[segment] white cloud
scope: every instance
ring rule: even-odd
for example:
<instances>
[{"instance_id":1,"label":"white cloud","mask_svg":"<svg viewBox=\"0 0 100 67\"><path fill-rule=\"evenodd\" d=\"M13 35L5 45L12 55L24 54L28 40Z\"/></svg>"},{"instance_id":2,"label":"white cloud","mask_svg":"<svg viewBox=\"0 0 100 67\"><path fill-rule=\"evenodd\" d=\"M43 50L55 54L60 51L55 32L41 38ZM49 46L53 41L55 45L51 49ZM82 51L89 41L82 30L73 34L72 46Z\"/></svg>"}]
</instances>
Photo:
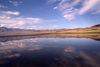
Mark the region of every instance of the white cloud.
<instances>
[{"instance_id":1,"label":"white cloud","mask_svg":"<svg viewBox=\"0 0 100 67\"><path fill-rule=\"evenodd\" d=\"M6 16L5 18L2 16L0 16L0 27L6 27L11 28L15 28L28 29L43 29L43 27L39 26L37 26L33 25L33 24L45 22L54 22L59 20L45 20L38 18L31 18L33 17L25 18L21 17L13 18L10 17L10 19L6 19Z\"/></svg>"},{"instance_id":2,"label":"white cloud","mask_svg":"<svg viewBox=\"0 0 100 67\"><path fill-rule=\"evenodd\" d=\"M59 0L61 2L57 5L57 9L61 11L65 18L69 20L75 19L75 18L74 14L78 13L76 11L79 9L75 10L77 9L73 6L75 6L81 1L79 0L73 0L75 1L67 0ZM57 1L59 1L57 0L56 0L52 2L52 0L48 0L53 3Z\"/></svg>"},{"instance_id":3,"label":"white cloud","mask_svg":"<svg viewBox=\"0 0 100 67\"><path fill-rule=\"evenodd\" d=\"M13 19L0 19L0 23L4 23L6 24L9 23L7 24L11 23L15 23L17 21Z\"/></svg>"},{"instance_id":4,"label":"white cloud","mask_svg":"<svg viewBox=\"0 0 100 67\"><path fill-rule=\"evenodd\" d=\"M79 13L80 15L84 14L84 13L89 11L90 12L92 10L97 10L94 8L97 8L99 6L100 7L99 3L100 5L100 0L85 0L84 4L83 2L83 6L80 10Z\"/></svg>"},{"instance_id":5,"label":"white cloud","mask_svg":"<svg viewBox=\"0 0 100 67\"><path fill-rule=\"evenodd\" d=\"M43 22L55 22L60 20L43 20Z\"/></svg>"},{"instance_id":6,"label":"white cloud","mask_svg":"<svg viewBox=\"0 0 100 67\"><path fill-rule=\"evenodd\" d=\"M38 26L28 26L25 28L30 29L36 29L34 30L42 29L44 27Z\"/></svg>"},{"instance_id":7,"label":"white cloud","mask_svg":"<svg viewBox=\"0 0 100 67\"><path fill-rule=\"evenodd\" d=\"M76 18L72 15L64 15L65 18L69 20L75 19Z\"/></svg>"},{"instance_id":8,"label":"white cloud","mask_svg":"<svg viewBox=\"0 0 100 67\"><path fill-rule=\"evenodd\" d=\"M1 27L5 27L12 28L21 28L21 29L25 28L26 24L26 22L22 21L20 21L16 23L5 24L1 24L0 28Z\"/></svg>"},{"instance_id":9,"label":"white cloud","mask_svg":"<svg viewBox=\"0 0 100 67\"><path fill-rule=\"evenodd\" d=\"M39 26L33 26L34 23L40 23L43 22L43 20L39 18L23 18L23 17L11 18L9 15L7 16L8 13L11 14L11 12L9 13L9 12L6 12L7 14L2 14L0 15L0 27L8 27L8 28L21 28L21 29L39 29L40 28L41 29L42 27ZM5 13L5 12L4 12Z\"/></svg>"},{"instance_id":10,"label":"white cloud","mask_svg":"<svg viewBox=\"0 0 100 67\"><path fill-rule=\"evenodd\" d=\"M73 0L75 1L67 0L61 0L61 1L58 5L60 11L66 9L70 8L77 5L80 1L81 0ZM71 1L71 2L70 3L70 1Z\"/></svg>"},{"instance_id":11,"label":"white cloud","mask_svg":"<svg viewBox=\"0 0 100 67\"><path fill-rule=\"evenodd\" d=\"M0 4L0 8L9 8L7 6L1 5Z\"/></svg>"},{"instance_id":12,"label":"white cloud","mask_svg":"<svg viewBox=\"0 0 100 67\"><path fill-rule=\"evenodd\" d=\"M18 6L18 2L16 1L10 1L8 2L13 3L14 6Z\"/></svg>"},{"instance_id":13,"label":"white cloud","mask_svg":"<svg viewBox=\"0 0 100 67\"><path fill-rule=\"evenodd\" d=\"M17 12L7 11L2 11L2 13L9 14L15 15L19 15L21 13Z\"/></svg>"},{"instance_id":14,"label":"white cloud","mask_svg":"<svg viewBox=\"0 0 100 67\"><path fill-rule=\"evenodd\" d=\"M0 16L0 19L10 19L10 17L2 16Z\"/></svg>"},{"instance_id":15,"label":"white cloud","mask_svg":"<svg viewBox=\"0 0 100 67\"><path fill-rule=\"evenodd\" d=\"M76 12L78 9L75 9Z\"/></svg>"},{"instance_id":16,"label":"white cloud","mask_svg":"<svg viewBox=\"0 0 100 67\"><path fill-rule=\"evenodd\" d=\"M38 25L37 27L37 25L33 25L33 24L45 22L54 22L59 20L44 20L40 18L26 17L28 18L24 17L14 17L11 15L19 15L20 13L19 12L7 11L1 11L0 14L0 27L6 27L11 28L15 28L28 29L42 29L44 28Z\"/></svg>"},{"instance_id":17,"label":"white cloud","mask_svg":"<svg viewBox=\"0 0 100 67\"><path fill-rule=\"evenodd\" d=\"M1 24L0 27L4 27L5 25L6 24Z\"/></svg>"},{"instance_id":18,"label":"white cloud","mask_svg":"<svg viewBox=\"0 0 100 67\"><path fill-rule=\"evenodd\" d=\"M34 20L39 21L41 19L37 18L25 18L29 20Z\"/></svg>"},{"instance_id":19,"label":"white cloud","mask_svg":"<svg viewBox=\"0 0 100 67\"><path fill-rule=\"evenodd\" d=\"M56 5L58 10L61 11L65 18L69 20L75 19L75 15L81 15L87 13L95 14L100 13L100 0L59 0L59 1L61 1L57 4L59 5ZM48 0L48 4L51 3L53 4L54 3L57 1L58 1L58 0ZM78 6L80 7L77 7Z\"/></svg>"},{"instance_id":20,"label":"white cloud","mask_svg":"<svg viewBox=\"0 0 100 67\"><path fill-rule=\"evenodd\" d=\"M39 23L43 22L43 20L39 18L34 18L30 17L28 18L23 18L26 22L30 22L30 24L33 23Z\"/></svg>"},{"instance_id":21,"label":"white cloud","mask_svg":"<svg viewBox=\"0 0 100 67\"><path fill-rule=\"evenodd\" d=\"M28 29L43 29L43 27L39 26L37 26L33 25L33 24L45 22L54 22L59 20L43 20L39 18L31 18L33 17L25 18L21 17L13 18L10 17L10 19L6 19L6 17L0 16L0 27L6 27L11 28L15 28Z\"/></svg>"},{"instance_id":22,"label":"white cloud","mask_svg":"<svg viewBox=\"0 0 100 67\"><path fill-rule=\"evenodd\" d=\"M59 7L54 7L54 9L57 9Z\"/></svg>"},{"instance_id":23,"label":"white cloud","mask_svg":"<svg viewBox=\"0 0 100 67\"><path fill-rule=\"evenodd\" d=\"M11 28L15 28L28 29L38 29L41 28L39 29L43 28L39 26L33 26L34 23L41 23L43 21L41 19L37 18L32 18L34 19L30 18L32 19L19 17L17 18L5 19L1 19L0 17L0 27L6 27Z\"/></svg>"},{"instance_id":24,"label":"white cloud","mask_svg":"<svg viewBox=\"0 0 100 67\"><path fill-rule=\"evenodd\" d=\"M62 1L60 0L48 0L47 3L47 4L56 2L57 1Z\"/></svg>"},{"instance_id":25,"label":"white cloud","mask_svg":"<svg viewBox=\"0 0 100 67\"><path fill-rule=\"evenodd\" d=\"M72 6L70 9L66 9L68 10L72 10L73 8Z\"/></svg>"},{"instance_id":26,"label":"white cloud","mask_svg":"<svg viewBox=\"0 0 100 67\"><path fill-rule=\"evenodd\" d=\"M56 25L53 26L54 28L59 26Z\"/></svg>"},{"instance_id":27,"label":"white cloud","mask_svg":"<svg viewBox=\"0 0 100 67\"><path fill-rule=\"evenodd\" d=\"M100 13L100 9L95 12L91 14L96 14Z\"/></svg>"}]
</instances>

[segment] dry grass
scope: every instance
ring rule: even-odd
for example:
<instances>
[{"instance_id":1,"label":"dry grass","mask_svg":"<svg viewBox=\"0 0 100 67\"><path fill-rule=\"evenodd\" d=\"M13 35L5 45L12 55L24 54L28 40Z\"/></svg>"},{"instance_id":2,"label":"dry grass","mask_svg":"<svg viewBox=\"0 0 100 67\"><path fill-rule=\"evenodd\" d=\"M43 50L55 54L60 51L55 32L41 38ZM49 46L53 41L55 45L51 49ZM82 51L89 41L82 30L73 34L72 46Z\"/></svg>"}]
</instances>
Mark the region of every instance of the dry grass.
<instances>
[{"instance_id":1,"label":"dry grass","mask_svg":"<svg viewBox=\"0 0 100 67\"><path fill-rule=\"evenodd\" d=\"M45 32L33 33L26 33L16 34L12 35L12 34L0 36L1 37L13 37L26 36L31 36L44 35L63 35L61 34L66 35L75 35L73 34L77 35L75 34L80 35L78 34L83 35L83 34L86 35L84 34L89 35L100 35L100 30L91 30L85 31L87 30L83 31L84 30L80 31L76 31L72 30L73 31L67 31L55 32Z\"/></svg>"}]
</instances>

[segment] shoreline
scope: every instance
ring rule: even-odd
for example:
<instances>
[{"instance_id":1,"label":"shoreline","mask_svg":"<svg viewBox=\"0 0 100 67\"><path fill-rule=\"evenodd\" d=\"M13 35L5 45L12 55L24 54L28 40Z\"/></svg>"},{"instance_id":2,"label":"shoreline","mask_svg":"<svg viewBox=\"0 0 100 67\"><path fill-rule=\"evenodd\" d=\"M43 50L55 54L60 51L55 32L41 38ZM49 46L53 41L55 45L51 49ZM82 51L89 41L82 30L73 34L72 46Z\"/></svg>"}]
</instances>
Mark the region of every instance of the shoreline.
<instances>
[{"instance_id":1,"label":"shoreline","mask_svg":"<svg viewBox=\"0 0 100 67\"><path fill-rule=\"evenodd\" d=\"M15 35L17 34L13 35L5 35L1 36L0 34L0 38L9 37L19 37L28 36L32 36L45 35L65 35L63 34L70 35L74 35L72 34L79 35L100 35L100 32L47 32L43 33L31 33L27 34L29 33L25 34L23 34Z\"/></svg>"}]
</instances>

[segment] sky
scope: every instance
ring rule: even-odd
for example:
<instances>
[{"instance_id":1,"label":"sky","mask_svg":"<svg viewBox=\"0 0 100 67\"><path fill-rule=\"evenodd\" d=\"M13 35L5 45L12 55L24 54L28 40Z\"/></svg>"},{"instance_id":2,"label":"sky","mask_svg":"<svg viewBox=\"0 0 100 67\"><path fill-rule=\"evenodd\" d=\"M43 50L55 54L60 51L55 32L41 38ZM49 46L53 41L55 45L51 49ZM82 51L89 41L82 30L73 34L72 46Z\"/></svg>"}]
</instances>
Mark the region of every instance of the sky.
<instances>
[{"instance_id":1,"label":"sky","mask_svg":"<svg viewBox=\"0 0 100 67\"><path fill-rule=\"evenodd\" d=\"M100 24L100 0L0 0L0 27L16 28L25 29L55 29L66 28L70 29L75 28L81 28L88 27L98 24Z\"/></svg>"}]
</instances>

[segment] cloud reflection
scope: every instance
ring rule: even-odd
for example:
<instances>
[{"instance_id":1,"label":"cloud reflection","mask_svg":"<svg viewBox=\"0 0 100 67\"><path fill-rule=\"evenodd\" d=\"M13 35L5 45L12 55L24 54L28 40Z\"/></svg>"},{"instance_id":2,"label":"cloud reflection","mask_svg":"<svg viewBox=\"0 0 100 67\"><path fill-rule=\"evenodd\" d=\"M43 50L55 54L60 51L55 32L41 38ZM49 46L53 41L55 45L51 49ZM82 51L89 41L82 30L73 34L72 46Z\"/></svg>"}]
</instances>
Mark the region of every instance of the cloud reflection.
<instances>
[{"instance_id":1,"label":"cloud reflection","mask_svg":"<svg viewBox=\"0 0 100 67\"><path fill-rule=\"evenodd\" d=\"M18 53L16 54L5 56L4 57L4 58L8 58L19 57L21 55Z\"/></svg>"},{"instance_id":2,"label":"cloud reflection","mask_svg":"<svg viewBox=\"0 0 100 67\"><path fill-rule=\"evenodd\" d=\"M75 48L70 46L63 51L67 52L71 52L75 51Z\"/></svg>"},{"instance_id":3,"label":"cloud reflection","mask_svg":"<svg viewBox=\"0 0 100 67\"><path fill-rule=\"evenodd\" d=\"M0 59L3 61L0 61L0 64L4 64L9 63L12 61L13 60L11 59L7 59L10 58L14 58L20 60L20 58L23 60L23 59L27 59L28 60L24 62L26 63L26 62L30 62L30 58L32 63L33 61L33 63L36 62L36 65L38 64L39 66L39 63L41 64L42 62L40 61L47 61L45 62L43 62L44 66L45 64L48 65L47 67L100 67L100 65L96 62L99 62L99 60L97 59L99 56L99 51L95 52L92 53L97 54L98 54L98 57L96 54L96 56L91 53L88 53L90 52L82 49L81 49L80 45L79 47L75 46L75 44L73 43L69 43L67 40L67 38L64 43L60 41L59 39L51 38L47 40L47 38L45 39L44 37L43 39L39 38L29 38L31 39L16 40L4 42L0 42ZM65 43L67 41L69 45L65 45L67 44ZM16 61L15 64L20 62L18 61ZM38 66L32 66L33 67L40 67ZM80 49L82 50L84 51L80 51ZM77 50L75 49L78 48ZM18 57L19 57L19 58L15 58ZM52 44L51 42L52 40ZM86 47L85 49L87 49ZM93 50L92 48L91 50ZM11 60L10 62L9 60L10 60ZM23 61L21 61L23 62L25 61ZM45 63L47 62L47 64ZM23 65L25 65L24 63ZM43 67L42 65L41 67ZM41 51L38 51L39 50Z\"/></svg>"},{"instance_id":4,"label":"cloud reflection","mask_svg":"<svg viewBox=\"0 0 100 67\"><path fill-rule=\"evenodd\" d=\"M41 41L41 39L35 38L36 39L31 39L19 40L9 41L2 43L4 42L0 42L1 45L4 46L11 46L9 45L20 47L25 47L30 44L27 43L33 44L32 43Z\"/></svg>"},{"instance_id":5,"label":"cloud reflection","mask_svg":"<svg viewBox=\"0 0 100 67\"><path fill-rule=\"evenodd\" d=\"M11 52L11 50L2 50L4 51L0 51L0 53L4 54L8 54L6 53Z\"/></svg>"},{"instance_id":6,"label":"cloud reflection","mask_svg":"<svg viewBox=\"0 0 100 67\"><path fill-rule=\"evenodd\" d=\"M100 67L99 63L98 65L96 61L97 60L95 60L86 54L84 52L80 51L80 55L84 58L85 62L88 63L94 67Z\"/></svg>"}]
</instances>

